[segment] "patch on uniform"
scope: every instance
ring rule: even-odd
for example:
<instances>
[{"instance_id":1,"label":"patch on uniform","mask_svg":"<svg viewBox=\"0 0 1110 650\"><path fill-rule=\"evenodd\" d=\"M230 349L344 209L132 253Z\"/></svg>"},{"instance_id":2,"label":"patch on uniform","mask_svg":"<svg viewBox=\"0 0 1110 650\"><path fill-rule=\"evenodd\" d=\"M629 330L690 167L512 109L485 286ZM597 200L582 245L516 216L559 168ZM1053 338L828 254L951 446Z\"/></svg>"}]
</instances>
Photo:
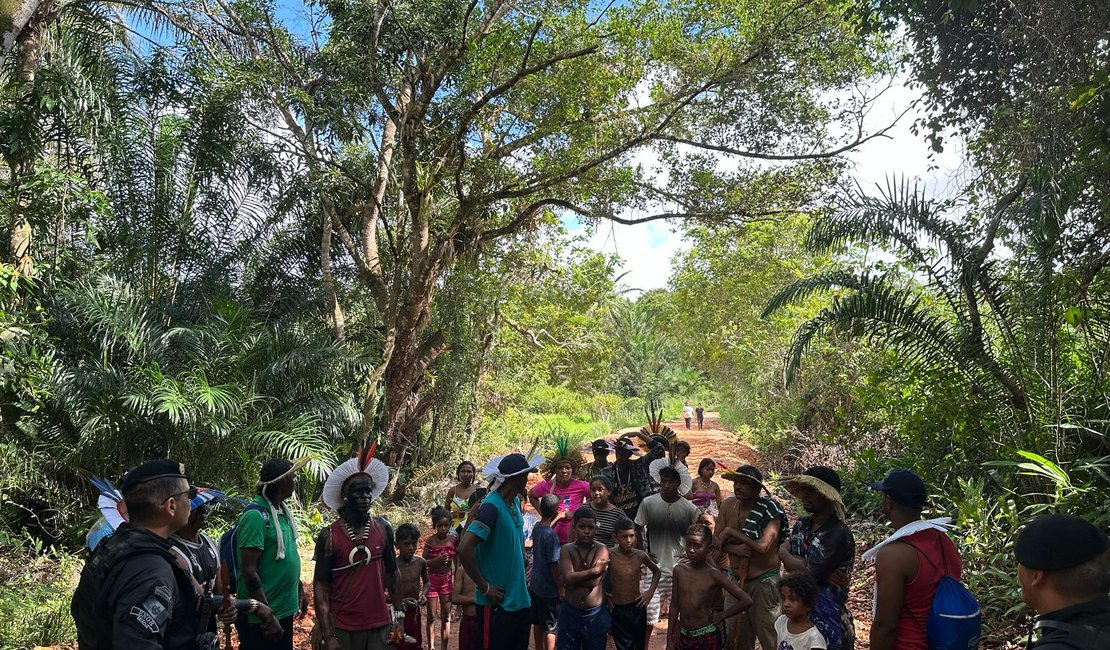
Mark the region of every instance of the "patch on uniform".
<instances>
[{"instance_id":1,"label":"patch on uniform","mask_svg":"<svg viewBox=\"0 0 1110 650\"><path fill-rule=\"evenodd\" d=\"M154 591L154 595L158 597L165 602L169 602L172 597L172 593L169 587L160 584L155 587Z\"/></svg>"},{"instance_id":2,"label":"patch on uniform","mask_svg":"<svg viewBox=\"0 0 1110 650\"><path fill-rule=\"evenodd\" d=\"M138 606L132 606L130 610L130 615L136 619L141 626L153 634L159 633L159 625L155 617L144 609Z\"/></svg>"}]
</instances>

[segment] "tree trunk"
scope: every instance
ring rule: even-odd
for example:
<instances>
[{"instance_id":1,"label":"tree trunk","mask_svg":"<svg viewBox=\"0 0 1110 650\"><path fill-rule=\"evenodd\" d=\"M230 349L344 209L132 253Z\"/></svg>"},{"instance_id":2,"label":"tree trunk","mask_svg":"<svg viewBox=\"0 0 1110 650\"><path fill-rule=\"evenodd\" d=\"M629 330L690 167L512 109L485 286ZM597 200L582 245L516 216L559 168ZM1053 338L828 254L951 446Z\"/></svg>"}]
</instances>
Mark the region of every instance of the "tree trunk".
<instances>
[{"instance_id":1,"label":"tree trunk","mask_svg":"<svg viewBox=\"0 0 1110 650\"><path fill-rule=\"evenodd\" d=\"M8 55L16 44L22 32L44 0L3 0L0 4L0 66L4 63Z\"/></svg>"}]
</instances>

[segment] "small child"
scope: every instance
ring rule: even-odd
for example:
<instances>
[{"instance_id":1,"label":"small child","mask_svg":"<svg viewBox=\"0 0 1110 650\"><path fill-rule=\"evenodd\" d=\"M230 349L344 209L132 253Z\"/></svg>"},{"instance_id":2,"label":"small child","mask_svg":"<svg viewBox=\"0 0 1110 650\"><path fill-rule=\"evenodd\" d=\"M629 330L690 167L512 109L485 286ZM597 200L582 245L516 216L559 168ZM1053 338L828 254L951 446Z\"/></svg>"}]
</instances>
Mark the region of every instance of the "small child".
<instances>
[{"instance_id":1,"label":"small child","mask_svg":"<svg viewBox=\"0 0 1110 650\"><path fill-rule=\"evenodd\" d=\"M405 634L415 639L415 643L402 643L398 646L404 650L422 650L421 633L421 608L427 603L427 596L430 585L427 563L424 559L415 555L420 536L420 532L414 525L407 523L401 525L397 530L394 537L398 555L397 561L398 569L398 583L396 591L404 607L405 612L403 628Z\"/></svg>"},{"instance_id":2,"label":"small child","mask_svg":"<svg viewBox=\"0 0 1110 650\"><path fill-rule=\"evenodd\" d=\"M552 493L539 498L540 521L534 525L531 532L532 546L532 559L529 586L529 594L531 598L531 619L536 650L554 650L557 631L557 607L562 587L562 577L559 570L560 544L552 525L559 512L559 498Z\"/></svg>"},{"instance_id":3,"label":"small child","mask_svg":"<svg viewBox=\"0 0 1110 650\"><path fill-rule=\"evenodd\" d=\"M572 524L575 541L561 547L559 564L565 587L565 597L560 604L558 615L557 646L560 650L604 650L611 625L611 616L605 605L604 579L609 563L609 552L607 547L594 539L596 531L596 515L590 506L584 505L574 511Z\"/></svg>"},{"instance_id":4,"label":"small child","mask_svg":"<svg viewBox=\"0 0 1110 650\"><path fill-rule=\"evenodd\" d=\"M685 540L685 554L688 562L676 564L673 571L673 586L671 607L668 617L667 650L722 650L724 642L724 621L753 606L751 598L723 572L707 563L712 534L704 524L695 523L687 529ZM724 612L712 611L713 604L717 601L722 589L727 590L737 601Z\"/></svg>"},{"instance_id":5,"label":"small child","mask_svg":"<svg viewBox=\"0 0 1110 650\"><path fill-rule=\"evenodd\" d=\"M459 642L459 650L480 650L475 601L475 594L476 586L463 567L459 565L454 574L454 589L450 598L451 602L459 606L462 614L459 624L458 638Z\"/></svg>"},{"instance_id":6,"label":"small child","mask_svg":"<svg viewBox=\"0 0 1110 650\"><path fill-rule=\"evenodd\" d=\"M435 649L435 622L440 622L441 650L447 650L450 634L451 597L453 584L454 559L456 554L455 538L450 535L451 527L451 513L443 508L434 508L431 512L431 520L435 533L426 540L422 555L427 563L430 585L428 593L426 634L430 650Z\"/></svg>"},{"instance_id":7,"label":"small child","mask_svg":"<svg viewBox=\"0 0 1110 650\"><path fill-rule=\"evenodd\" d=\"M647 553L634 547L636 537L635 524L625 516L614 524L613 536L617 546L610 552L609 583L610 591L609 596L612 606L612 622L610 632L617 650L644 650L647 631L646 607L653 597L661 575L660 569ZM654 574L648 591L641 593L641 567L646 567Z\"/></svg>"},{"instance_id":8,"label":"small child","mask_svg":"<svg viewBox=\"0 0 1110 650\"><path fill-rule=\"evenodd\" d=\"M816 604L818 593L818 586L814 578L809 574L793 573L782 578L779 582L780 597L782 613L775 622L779 650L811 650L828 648L826 642L818 629L813 625L808 616Z\"/></svg>"}]
</instances>

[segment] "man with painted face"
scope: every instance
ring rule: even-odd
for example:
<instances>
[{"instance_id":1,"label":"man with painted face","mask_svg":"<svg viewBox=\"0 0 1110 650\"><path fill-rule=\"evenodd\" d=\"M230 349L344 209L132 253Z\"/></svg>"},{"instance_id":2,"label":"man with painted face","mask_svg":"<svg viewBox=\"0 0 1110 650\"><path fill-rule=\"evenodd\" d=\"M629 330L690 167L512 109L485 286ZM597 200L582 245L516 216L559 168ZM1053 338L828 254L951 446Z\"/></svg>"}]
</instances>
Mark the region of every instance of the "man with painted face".
<instances>
[{"instance_id":1,"label":"man with painted face","mask_svg":"<svg viewBox=\"0 0 1110 650\"><path fill-rule=\"evenodd\" d=\"M646 435L636 434L650 445L648 453L639 459L633 460L633 455L637 448L630 437L622 436L617 439L615 447L615 463L608 466L602 471L602 475L608 478L614 487L610 500L615 505L623 510L629 519L635 520L641 502L656 491L656 487L651 477L649 467L653 461L664 457L667 449L658 438L650 438Z\"/></svg>"},{"instance_id":2,"label":"man with painted face","mask_svg":"<svg viewBox=\"0 0 1110 650\"><path fill-rule=\"evenodd\" d=\"M184 465L172 460L154 460L132 469L122 478L121 491L131 519L120 524L114 535L99 544L83 570L71 603L71 613L75 622L80 650L194 648L198 624L196 593L188 573L175 560L169 538L189 521L191 491Z\"/></svg>"},{"instance_id":3,"label":"man with painted face","mask_svg":"<svg viewBox=\"0 0 1110 650\"><path fill-rule=\"evenodd\" d=\"M339 518L318 535L314 556L316 562L313 583L316 626L313 635L324 650L386 650L392 619L389 602L393 602L397 568L392 528L387 520L369 515L370 504L384 491L390 473L385 463L361 453L334 469L323 487L323 502L338 513Z\"/></svg>"},{"instance_id":4,"label":"man with painted face","mask_svg":"<svg viewBox=\"0 0 1110 650\"><path fill-rule=\"evenodd\" d=\"M791 494L800 501L807 514L796 521L787 540L780 547L780 556L787 573L810 573L818 583L819 591L816 605L810 613L810 618L827 642L829 650L852 650L855 640L854 624L847 606L848 589L855 551L854 536L845 521L846 511L840 495L841 481L836 471L825 466L815 466L806 470L804 474L785 480L784 485Z\"/></svg>"}]
</instances>

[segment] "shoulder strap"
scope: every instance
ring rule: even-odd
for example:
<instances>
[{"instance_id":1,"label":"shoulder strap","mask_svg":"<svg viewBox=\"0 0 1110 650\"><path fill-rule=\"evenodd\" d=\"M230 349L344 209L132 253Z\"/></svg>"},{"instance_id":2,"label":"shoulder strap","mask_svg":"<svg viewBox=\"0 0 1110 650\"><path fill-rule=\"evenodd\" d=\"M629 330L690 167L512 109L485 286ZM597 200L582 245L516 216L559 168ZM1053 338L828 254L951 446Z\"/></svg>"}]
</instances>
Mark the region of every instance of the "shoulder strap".
<instances>
[{"instance_id":1,"label":"shoulder strap","mask_svg":"<svg viewBox=\"0 0 1110 650\"><path fill-rule=\"evenodd\" d=\"M1091 648L1106 647L1110 644L1110 631L1087 625L1072 624L1050 619L1041 619L1034 624L1033 629L1056 629L1066 632L1065 636L1049 639L1054 643L1062 643L1081 650L1090 650Z\"/></svg>"},{"instance_id":2,"label":"shoulder strap","mask_svg":"<svg viewBox=\"0 0 1110 650\"><path fill-rule=\"evenodd\" d=\"M914 548L920 556L924 558L942 577L951 577L942 569L935 564L922 549L909 541L908 538L903 538L895 541L902 542ZM944 548L943 543L941 543L942 562L943 562Z\"/></svg>"}]
</instances>

